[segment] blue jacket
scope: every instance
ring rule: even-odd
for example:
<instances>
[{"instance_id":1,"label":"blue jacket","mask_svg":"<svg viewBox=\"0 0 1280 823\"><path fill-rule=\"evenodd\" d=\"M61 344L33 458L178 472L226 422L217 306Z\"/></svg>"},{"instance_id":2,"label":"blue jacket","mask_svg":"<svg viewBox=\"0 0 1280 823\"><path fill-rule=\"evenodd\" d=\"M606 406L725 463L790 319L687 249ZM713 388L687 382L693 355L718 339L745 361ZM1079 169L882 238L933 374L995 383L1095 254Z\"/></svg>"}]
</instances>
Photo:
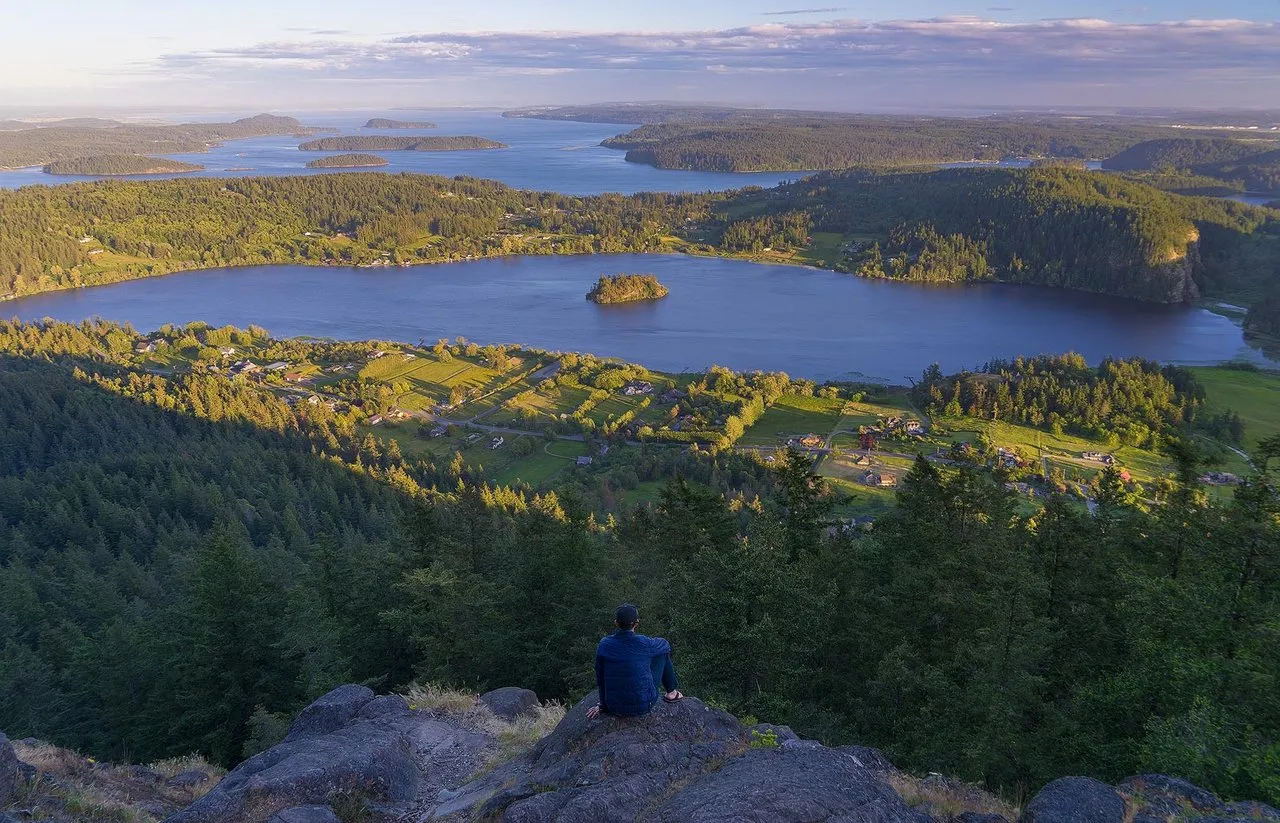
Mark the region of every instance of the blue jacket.
<instances>
[{"instance_id":1,"label":"blue jacket","mask_svg":"<svg viewBox=\"0 0 1280 823\"><path fill-rule=\"evenodd\" d=\"M646 637L631 630L618 629L599 641L595 663L596 678L600 705L603 711L614 715L635 716L647 713L658 700L658 688L653 679L654 659L671 653L671 647L667 639Z\"/></svg>"}]
</instances>

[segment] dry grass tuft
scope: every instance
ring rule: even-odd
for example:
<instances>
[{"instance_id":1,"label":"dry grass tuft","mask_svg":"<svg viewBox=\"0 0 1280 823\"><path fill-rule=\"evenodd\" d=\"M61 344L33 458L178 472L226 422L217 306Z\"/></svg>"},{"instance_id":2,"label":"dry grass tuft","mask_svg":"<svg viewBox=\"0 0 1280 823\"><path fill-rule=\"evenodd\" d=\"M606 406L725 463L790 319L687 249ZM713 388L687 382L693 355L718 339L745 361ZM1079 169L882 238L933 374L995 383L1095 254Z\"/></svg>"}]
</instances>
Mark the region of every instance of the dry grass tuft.
<instances>
[{"instance_id":1,"label":"dry grass tuft","mask_svg":"<svg viewBox=\"0 0 1280 823\"><path fill-rule=\"evenodd\" d=\"M410 686L407 693L403 695L412 709L439 712L449 715L464 715L477 706L478 694L450 688L434 683L423 685L414 683Z\"/></svg>"},{"instance_id":2,"label":"dry grass tuft","mask_svg":"<svg viewBox=\"0 0 1280 823\"><path fill-rule=\"evenodd\" d=\"M910 807L920 809L936 818L947 820L966 812L985 814L1000 814L1007 820L1017 820L1019 810L998 797L977 787L957 779L933 775L922 779L900 772L892 772L886 775L886 781Z\"/></svg>"},{"instance_id":3,"label":"dry grass tuft","mask_svg":"<svg viewBox=\"0 0 1280 823\"><path fill-rule=\"evenodd\" d=\"M566 706L556 701L550 701L538 707L536 716L518 718L512 722L496 717L486 709L479 707L489 717L482 721L484 731L494 736L498 745L497 751L491 756L488 765L493 767L512 759L526 751L548 734L553 731L566 714Z\"/></svg>"},{"instance_id":4,"label":"dry grass tuft","mask_svg":"<svg viewBox=\"0 0 1280 823\"><path fill-rule=\"evenodd\" d=\"M12 741L18 759L36 768L39 774L34 781L20 787L20 802L34 819L69 819L84 823L148 823L188 805L215 785L224 773L197 755L152 764L150 776L146 769L102 763L48 743ZM198 770L210 776L208 781L188 788L166 786L165 780L185 770Z\"/></svg>"}]
</instances>

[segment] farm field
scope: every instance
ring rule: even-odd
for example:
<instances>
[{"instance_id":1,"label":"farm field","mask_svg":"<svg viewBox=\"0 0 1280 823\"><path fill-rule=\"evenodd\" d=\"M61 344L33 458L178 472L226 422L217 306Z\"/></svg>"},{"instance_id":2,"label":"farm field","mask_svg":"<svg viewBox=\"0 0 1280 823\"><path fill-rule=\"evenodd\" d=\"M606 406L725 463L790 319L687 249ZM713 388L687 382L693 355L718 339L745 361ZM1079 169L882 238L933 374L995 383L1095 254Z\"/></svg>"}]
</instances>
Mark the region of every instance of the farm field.
<instances>
[{"instance_id":1,"label":"farm field","mask_svg":"<svg viewBox=\"0 0 1280 823\"><path fill-rule=\"evenodd\" d=\"M837 399L796 395L783 395L741 438L738 445L771 446L783 444L788 437L813 433L826 439L836 427L841 418L841 413L846 401Z\"/></svg>"},{"instance_id":2,"label":"farm field","mask_svg":"<svg viewBox=\"0 0 1280 823\"><path fill-rule=\"evenodd\" d=\"M1197 379L1205 388L1207 393L1205 412L1213 416L1229 409L1238 413L1245 425L1243 448L1248 451L1255 447L1260 439L1280 433L1280 374L1214 367L1192 369Z\"/></svg>"}]
</instances>

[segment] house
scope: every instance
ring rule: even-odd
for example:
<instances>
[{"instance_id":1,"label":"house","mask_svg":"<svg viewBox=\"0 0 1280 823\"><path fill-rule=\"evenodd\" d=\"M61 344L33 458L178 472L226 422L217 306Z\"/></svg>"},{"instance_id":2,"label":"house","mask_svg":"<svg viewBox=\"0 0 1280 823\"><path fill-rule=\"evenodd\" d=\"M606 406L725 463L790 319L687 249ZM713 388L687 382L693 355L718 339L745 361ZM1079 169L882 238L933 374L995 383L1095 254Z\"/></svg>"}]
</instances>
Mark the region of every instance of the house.
<instances>
[{"instance_id":1,"label":"house","mask_svg":"<svg viewBox=\"0 0 1280 823\"><path fill-rule=\"evenodd\" d=\"M685 398L687 395L686 393L673 388L668 390L661 396L661 400L666 403L674 404Z\"/></svg>"},{"instance_id":2,"label":"house","mask_svg":"<svg viewBox=\"0 0 1280 823\"><path fill-rule=\"evenodd\" d=\"M156 351L156 346L154 342L150 340L143 340L135 344L134 351L141 354L146 353L152 353Z\"/></svg>"},{"instance_id":3,"label":"house","mask_svg":"<svg viewBox=\"0 0 1280 823\"><path fill-rule=\"evenodd\" d=\"M820 436L811 433L799 439L800 445L809 448L817 448L822 446L824 441Z\"/></svg>"},{"instance_id":4,"label":"house","mask_svg":"<svg viewBox=\"0 0 1280 823\"><path fill-rule=\"evenodd\" d=\"M1109 454L1093 451L1087 451L1082 453L1082 459L1102 463L1109 466L1114 464L1115 460L1113 456Z\"/></svg>"},{"instance_id":5,"label":"house","mask_svg":"<svg viewBox=\"0 0 1280 823\"><path fill-rule=\"evenodd\" d=\"M884 425L887 430L892 430L900 427L903 423L903 418L896 416L887 418Z\"/></svg>"},{"instance_id":6,"label":"house","mask_svg":"<svg viewBox=\"0 0 1280 823\"><path fill-rule=\"evenodd\" d=\"M228 370L228 374L235 376L246 376L261 371L261 367L249 360L246 359L235 362Z\"/></svg>"},{"instance_id":7,"label":"house","mask_svg":"<svg viewBox=\"0 0 1280 823\"><path fill-rule=\"evenodd\" d=\"M406 361L416 359L417 355L413 353L405 353L402 358Z\"/></svg>"},{"instance_id":8,"label":"house","mask_svg":"<svg viewBox=\"0 0 1280 823\"><path fill-rule=\"evenodd\" d=\"M308 397L306 401L308 405L314 406L318 406L321 402L321 398L318 396L313 394Z\"/></svg>"},{"instance_id":9,"label":"house","mask_svg":"<svg viewBox=\"0 0 1280 823\"><path fill-rule=\"evenodd\" d=\"M377 426L382 424L386 420L381 414L376 414L371 416L368 420L369 426Z\"/></svg>"},{"instance_id":10,"label":"house","mask_svg":"<svg viewBox=\"0 0 1280 823\"><path fill-rule=\"evenodd\" d=\"M627 396L637 396L649 394L653 392L653 385L647 381L634 380L627 383L623 388L623 394Z\"/></svg>"},{"instance_id":11,"label":"house","mask_svg":"<svg viewBox=\"0 0 1280 823\"><path fill-rule=\"evenodd\" d=\"M498 435L493 437L490 447L492 451L502 447L505 443L505 439L502 435Z\"/></svg>"},{"instance_id":12,"label":"house","mask_svg":"<svg viewBox=\"0 0 1280 823\"><path fill-rule=\"evenodd\" d=\"M220 354L225 357L230 357L236 355L236 349L228 346L224 346L219 349Z\"/></svg>"},{"instance_id":13,"label":"house","mask_svg":"<svg viewBox=\"0 0 1280 823\"><path fill-rule=\"evenodd\" d=\"M308 380L307 376L299 372L286 372L284 375L284 380L289 383L301 383Z\"/></svg>"},{"instance_id":14,"label":"house","mask_svg":"<svg viewBox=\"0 0 1280 823\"><path fill-rule=\"evenodd\" d=\"M896 475L890 474L881 474L877 483L877 486L884 488L895 488L898 484L898 479Z\"/></svg>"},{"instance_id":15,"label":"house","mask_svg":"<svg viewBox=\"0 0 1280 823\"><path fill-rule=\"evenodd\" d=\"M447 428L443 426L436 426L430 430L429 435L432 438L437 438L447 435Z\"/></svg>"},{"instance_id":16,"label":"house","mask_svg":"<svg viewBox=\"0 0 1280 823\"><path fill-rule=\"evenodd\" d=\"M1239 482L1239 478L1234 474L1223 472L1213 471L1201 476L1200 480L1205 483L1212 485L1232 485Z\"/></svg>"},{"instance_id":17,"label":"house","mask_svg":"<svg viewBox=\"0 0 1280 823\"><path fill-rule=\"evenodd\" d=\"M369 360L375 360L385 356L387 353L386 351L378 350L374 350L369 352L368 357Z\"/></svg>"},{"instance_id":18,"label":"house","mask_svg":"<svg viewBox=\"0 0 1280 823\"><path fill-rule=\"evenodd\" d=\"M593 460L592 456L587 456L578 456L575 460L575 464L578 466L588 466L592 464Z\"/></svg>"},{"instance_id":19,"label":"house","mask_svg":"<svg viewBox=\"0 0 1280 823\"><path fill-rule=\"evenodd\" d=\"M906 433L913 435L920 435L924 434L924 428L920 420L907 420L903 426Z\"/></svg>"},{"instance_id":20,"label":"house","mask_svg":"<svg viewBox=\"0 0 1280 823\"><path fill-rule=\"evenodd\" d=\"M289 363L282 361L274 361L265 367L266 371L283 372L289 368Z\"/></svg>"}]
</instances>

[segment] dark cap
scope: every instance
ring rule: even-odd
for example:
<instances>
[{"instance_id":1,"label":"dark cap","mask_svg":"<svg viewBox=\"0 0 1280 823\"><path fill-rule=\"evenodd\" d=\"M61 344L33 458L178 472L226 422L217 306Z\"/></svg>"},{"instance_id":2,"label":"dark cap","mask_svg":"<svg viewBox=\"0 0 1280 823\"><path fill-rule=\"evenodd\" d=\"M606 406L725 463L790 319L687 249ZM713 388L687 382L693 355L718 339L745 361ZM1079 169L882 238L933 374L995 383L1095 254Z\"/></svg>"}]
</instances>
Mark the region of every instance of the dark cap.
<instances>
[{"instance_id":1,"label":"dark cap","mask_svg":"<svg viewBox=\"0 0 1280 823\"><path fill-rule=\"evenodd\" d=\"M630 603L625 603L617 608L615 615L615 621L621 625L632 625L638 621L638 608Z\"/></svg>"}]
</instances>

